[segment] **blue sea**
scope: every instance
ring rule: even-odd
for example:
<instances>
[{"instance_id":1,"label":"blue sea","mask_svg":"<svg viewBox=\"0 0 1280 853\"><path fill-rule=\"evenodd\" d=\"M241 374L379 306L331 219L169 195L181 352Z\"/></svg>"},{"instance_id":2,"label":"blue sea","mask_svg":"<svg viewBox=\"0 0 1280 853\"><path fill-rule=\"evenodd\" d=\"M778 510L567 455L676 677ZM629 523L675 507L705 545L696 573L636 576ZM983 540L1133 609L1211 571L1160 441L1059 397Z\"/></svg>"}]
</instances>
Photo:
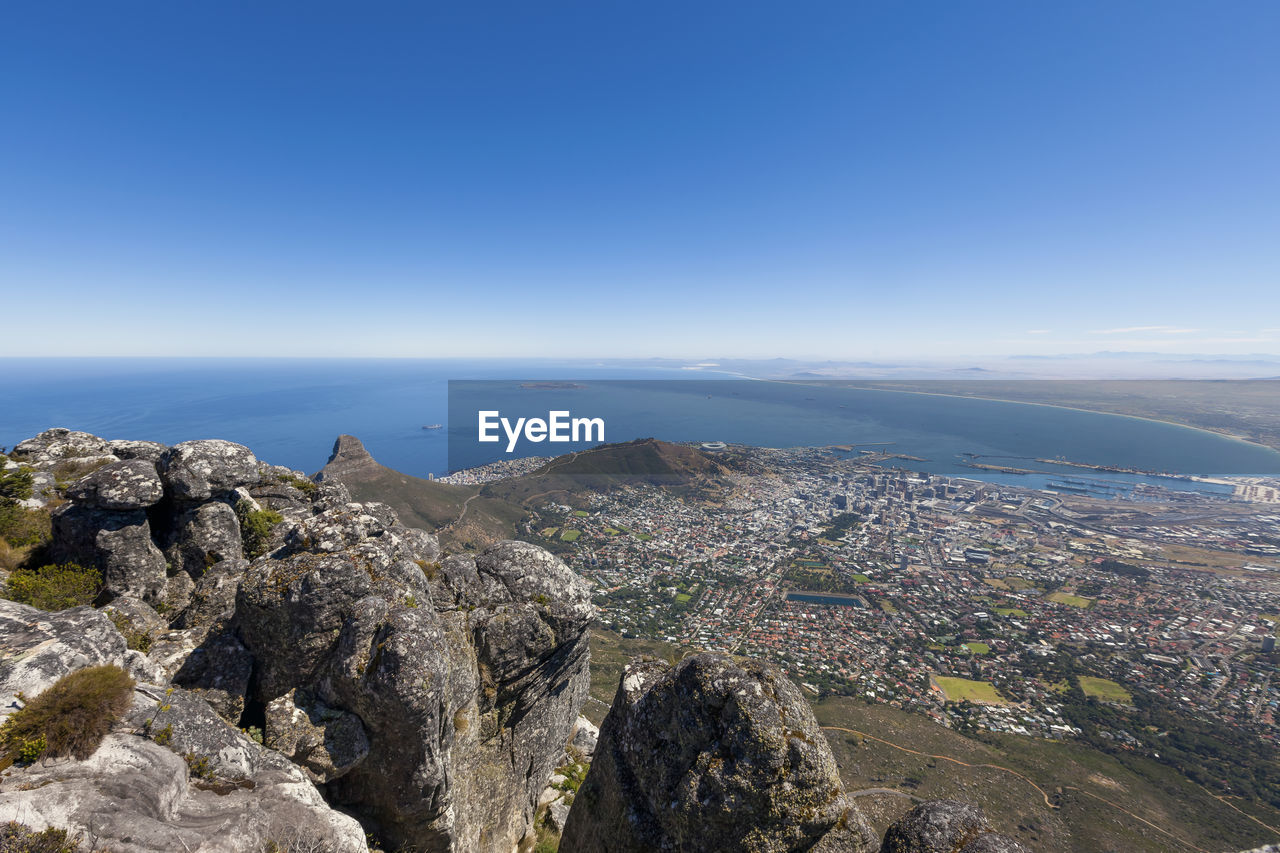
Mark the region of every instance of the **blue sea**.
<instances>
[{"instance_id":1,"label":"blue sea","mask_svg":"<svg viewBox=\"0 0 1280 853\"><path fill-rule=\"evenodd\" d=\"M0 445L10 446L51 426L63 426L113 438L147 439L170 443L197 438L224 438L247 445L263 460L312 472L323 466L338 434L355 434L384 465L416 476L443 475L451 468L450 437L453 433L452 467L483 462L493 447L475 445L470 412L476 405L507 411L564 409L606 418L608 442L650 436L675 441L719 441L775 447L853 445L923 458L885 463L915 470L1039 488L1069 480L1097 494L1147 481L1170 488L1220 491L1225 487L1040 464L1035 458L1052 458L1146 470L1209 476L1280 473L1279 452L1201 431L1139 419L1042 406L905 393L741 380L705 372L647 367L633 369L551 361L126 359L0 359ZM1019 475L966 468L966 454L978 454L983 462L1044 471L1044 475ZM549 455L567 451L564 445L522 444L523 455ZM530 390L525 383L536 380L572 382L579 387ZM449 380L454 380L454 419L449 420ZM423 430L424 424L449 424L449 429Z\"/></svg>"}]
</instances>

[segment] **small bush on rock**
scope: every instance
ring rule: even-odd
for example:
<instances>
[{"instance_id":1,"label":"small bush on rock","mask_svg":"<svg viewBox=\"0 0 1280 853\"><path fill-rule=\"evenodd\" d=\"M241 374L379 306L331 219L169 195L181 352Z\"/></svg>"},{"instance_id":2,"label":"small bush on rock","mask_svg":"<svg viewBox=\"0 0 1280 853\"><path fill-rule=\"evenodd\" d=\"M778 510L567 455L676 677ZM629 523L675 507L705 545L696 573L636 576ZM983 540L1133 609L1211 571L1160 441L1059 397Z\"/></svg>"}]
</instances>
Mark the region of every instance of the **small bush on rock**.
<instances>
[{"instance_id":1,"label":"small bush on rock","mask_svg":"<svg viewBox=\"0 0 1280 853\"><path fill-rule=\"evenodd\" d=\"M46 611L55 611L92 603L102 588L102 577L96 569L82 567L74 563L66 563L33 568L19 568L11 573L6 588L6 597L17 602L30 605Z\"/></svg>"},{"instance_id":2,"label":"small bush on rock","mask_svg":"<svg viewBox=\"0 0 1280 853\"><path fill-rule=\"evenodd\" d=\"M149 651L154 640L153 634L137 628L129 617L118 611L108 611L109 617L118 631L125 639L128 648L145 653Z\"/></svg>"},{"instance_id":3,"label":"small bush on rock","mask_svg":"<svg viewBox=\"0 0 1280 853\"><path fill-rule=\"evenodd\" d=\"M34 483L32 470L24 465L14 469L0 469L0 505L11 505L19 501L29 499L33 496Z\"/></svg>"},{"instance_id":4,"label":"small bush on rock","mask_svg":"<svg viewBox=\"0 0 1280 853\"><path fill-rule=\"evenodd\" d=\"M49 541L51 537L51 517L47 508L26 508L15 503L5 504L0 502L0 538L14 548L21 548L40 545Z\"/></svg>"},{"instance_id":5,"label":"small bush on rock","mask_svg":"<svg viewBox=\"0 0 1280 853\"><path fill-rule=\"evenodd\" d=\"M96 569L82 567L72 562L31 569L19 568L11 573L7 583L5 595L11 600L49 611L56 611L82 605L91 604L102 589L102 576Z\"/></svg>"},{"instance_id":6,"label":"small bush on rock","mask_svg":"<svg viewBox=\"0 0 1280 853\"><path fill-rule=\"evenodd\" d=\"M254 510L248 501L241 501L234 507L240 523L242 541L245 554L249 559L253 559L266 552L272 528L284 520L280 513L270 509Z\"/></svg>"},{"instance_id":7,"label":"small bush on rock","mask_svg":"<svg viewBox=\"0 0 1280 853\"><path fill-rule=\"evenodd\" d=\"M11 821L0 827L0 853L79 853L82 849L77 838L70 835L67 830L51 827L37 832L25 824Z\"/></svg>"},{"instance_id":8,"label":"small bush on rock","mask_svg":"<svg viewBox=\"0 0 1280 853\"><path fill-rule=\"evenodd\" d=\"M0 728L0 767L6 767L16 760L33 761L39 758L71 755L80 760L90 757L114 724L120 720L132 703L134 680L118 666L104 665L77 670L64 676L8 718ZM43 739L45 748L35 755L35 746Z\"/></svg>"},{"instance_id":9,"label":"small bush on rock","mask_svg":"<svg viewBox=\"0 0 1280 853\"><path fill-rule=\"evenodd\" d=\"M297 489L305 494L310 495L316 492L318 488L317 484L311 480L306 478L293 475L284 475L280 477L280 481Z\"/></svg>"}]
</instances>

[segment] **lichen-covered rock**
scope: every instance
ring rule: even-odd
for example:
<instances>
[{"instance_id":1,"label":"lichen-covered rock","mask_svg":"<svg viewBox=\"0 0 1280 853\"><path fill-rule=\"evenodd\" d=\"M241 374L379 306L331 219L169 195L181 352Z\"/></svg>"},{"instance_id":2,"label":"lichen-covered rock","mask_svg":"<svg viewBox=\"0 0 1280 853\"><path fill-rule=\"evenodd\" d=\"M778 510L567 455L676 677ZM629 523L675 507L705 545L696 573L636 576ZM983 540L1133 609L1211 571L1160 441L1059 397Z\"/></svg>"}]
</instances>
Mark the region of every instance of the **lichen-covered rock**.
<instances>
[{"instance_id":1,"label":"lichen-covered rock","mask_svg":"<svg viewBox=\"0 0 1280 853\"><path fill-rule=\"evenodd\" d=\"M56 560L74 562L81 565L95 567L101 572L107 596L129 595L151 602L162 599L166 581L167 564L163 554L153 542L148 518L144 510L104 510L76 503L68 503L54 512L52 518L52 552Z\"/></svg>"},{"instance_id":2,"label":"lichen-covered rock","mask_svg":"<svg viewBox=\"0 0 1280 853\"><path fill-rule=\"evenodd\" d=\"M205 703L180 691L139 684L132 710L88 760L54 759L12 771L0 784L0 820L18 820L37 829L55 825L94 838L95 848L127 853L164 853L187 850L215 853L254 853L288 841L305 841L312 846L288 848L353 853L367 851L362 828L354 819L330 809L304 774L281 756L259 746L215 716Z\"/></svg>"},{"instance_id":3,"label":"lichen-covered rock","mask_svg":"<svg viewBox=\"0 0 1280 853\"><path fill-rule=\"evenodd\" d=\"M169 449L167 445L151 441L117 440L109 440L107 444L109 452L123 460L144 460L154 463L158 463Z\"/></svg>"},{"instance_id":4,"label":"lichen-covered rock","mask_svg":"<svg viewBox=\"0 0 1280 853\"><path fill-rule=\"evenodd\" d=\"M126 635L131 632L138 636L148 636L153 639L169 630L168 622L152 607L142 600L129 596L121 596L114 599L102 609L112 620L119 630L123 624L124 628L121 633Z\"/></svg>"},{"instance_id":5,"label":"lichen-covered rock","mask_svg":"<svg viewBox=\"0 0 1280 853\"><path fill-rule=\"evenodd\" d=\"M216 562L201 575L188 596L187 603L173 623L175 628L187 628L212 625L218 622L229 622L234 615L236 595L240 584L250 564L245 559L232 559Z\"/></svg>"},{"instance_id":6,"label":"lichen-covered rock","mask_svg":"<svg viewBox=\"0 0 1280 853\"><path fill-rule=\"evenodd\" d=\"M569 814L560 849L566 853L627 853L658 850L685 851L874 851L878 843L860 812L845 795L833 756L802 694L772 666L752 662L739 665L727 656L705 654L687 658L673 667L658 661L638 661L625 668L615 701L601 728L595 758Z\"/></svg>"},{"instance_id":7,"label":"lichen-covered rock","mask_svg":"<svg viewBox=\"0 0 1280 853\"><path fill-rule=\"evenodd\" d=\"M162 477L177 500L190 501L206 500L216 495L232 491L237 487L256 484L259 476L257 459L247 447L224 440L207 439L183 442L170 448L160 463Z\"/></svg>"},{"instance_id":8,"label":"lichen-covered rock","mask_svg":"<svg viewBox=\"0 0 1280 853\"><path fill-rule=\"evenodd\" d=\"M52 613L0 598L0 714L6 715L16 709L14 701L18 692L30 697L37 695L63 676L77 669L105 664L124 665L126 658L126 643L106 614L87 607L79 607Z\"/></svg>"},{"instance_id":9,"label":"lichen-covered rock","mask_svg":"<svg viewBox=\"0 0 1280 853\"><path fill-rule=\"evenodd\" d=\"M284 755L303 768L315 782L324 783L344 775L365 759L369 752L369 740L362 722L357 715L330 707L312 694L295 690L267 704L264 744Z\"/></svg>"},{"instance_id":10,"label":"lichen-covered rock","mask_svg":"<svg viewBox=\"0 0 1280 853\"><path fill-rule=\"evenodd\" d=\"M89 433L62 428L54 428L45 431L32 438L24 440L15 446L10 455L16 460L35 465L49 465L66 459L97 458L108 456L112 453L106 441Z\"/></svg>"},{"instance_id":11,"label":"lichen-covered rock","mask_svg":"<svg viewBox=\"0 0 1280 853\"><path fill-rule=\"evenodd\" d=\"M274 467L265 467L260 485L247 490L247 495L261 506L278 512L286 519L297 522L311 516L314 512L310 495L317 491L313 488L307 493L296 486L294 482L309 483L307 479L299 473L295 474L287 469L279 469L286 472L288 479L282 479Z\"/></svg>"},{"instance_id":12,"label":"lichen-covered rock","mask_svg":"<svg viewBox=\"0 0 1280 853\"><path fill-rule=\"evenodd\" d=\"M201 699L182 690L140 683L135 690L133 707L89 759L45 759L30 766L10 768L0 780L0 821L18 820L34 828L61 827L96 839L96 848L126 853L167 853L184 849L226 853L256 853L288 838L306 839L316 844L311 849L350 853L366 850L363 830L355 820L330 809L305 774L278 754L259 746L223 720ZM0 717L17 709L17 693L34 698L66 674L85 667L109 664L126 667L137 677L147 674L147 668L133 666L141 654L128 649L106 613L82 606L52 614L0 598ZM145 606L120 599L119 609L145 621Z\"/></svg>"},{"instance_id":13,"label":"lichen-covered rock","mask_svg":"<svg viewBox=\"0 0 1280 853\"><path fill-rule=\"evenodd\" d=\"M157 503L163 497L163 485L154 463L143 459L130 459L107 464L72 484L67 491L67 498L85 505L110 510L129 510L144 509Z\"/></svg>"},{"instance_id":14,"label":"lichen-covered rock","mask_svg":"<svg viewBox=\"0 0 1280 853\"><path fill-rule=\"evenodd\" d=\"M212 565L225 560L240 560L244 557L240 523L235 511L229 504L219 501L210 501L190 508L179 515L173 528L172 541L167 550L175 567L184 571L197 581Z\"/></svg>"},{"instance_id":15,"label":"lichen-covered rock","mask_svg":"<svg viewBox=\"0 0 1280 853\"><path fill-rule=\"evenodd\" d=\"M580 754L587 762L591 761L597 746L600 730L586 718L580 716L575 723L570 739L569 746Z\"/></svg>"},{"instance_id":16,"label":"lichen-covered rock","mask_svg":"<svg viewBox=\"0 0 1280 853\"><path fill-rule=\"evenodd\" d=\"M382 519L368 512L363 504L349 503L342 506L327 510L304 520L291 529L285 539L286 547L316 553L332 553L358 545L371 537L381 536L391 526Z\"/></svg>"},{"instance_id":17,"label":"lichen-covered rock","mask_svg":"<svg viewBox=\"0 0 1280 853\"><path fill-rule=\"evenodd\" d=\"M203 699L224 719L236 723L243 713L253 668L253 658L232 630L224 625L214 628L204 625L162 633L154 639L147 654L148 660L164 674L164 680L186 688Z\"/></svg>"},{"instance_id":18,"label":"lichen-covered rock","mask_svg":"<svg viewBox=\"0 0 1280 853\"><path fill-rule=\"evenodd\" d=\"M593 617L587 586L559 560L535 546L508 542L481 556L443 558L435 536L403 526L387 505L353 503L347 487L334 480L313 486L297 472L261 465L246 448L223 441L186 442L170 448L143 442L113 442L62 431L26 444L60 479L104 465L72 488L69 504L55 512L53 548L64 558L102 567L122 630L149 635L130 651L104 612L78 617L109 641L110 654L76 657L74 641L51 643L74 667L104 660L127 667L143 684L163 683L200 705L204 726L239 739L208 758L218 769L214 793L230 799L264 783L255 770L229 771L245 740L226 724L262 726L262 736L300 763L291 772L322 784L330 800L359 815L392 847L462 851L529 847L538 794L559 762L588 689L588 624ZM222 818L160 778L174 768L147 743L111 746L119 760L149 777L132 781L140 797L163 805L122 806L97 778L72 783L79 769L61 776L52 816L76 827L75 796L122 816L109 822L112 849L176 849L191 842L189 816L215 827ZM270 508L286 517L267 534L249 526L257 559L244 559L241 526L232 504L242 501L247 509ZM255 815L269 812L250 797L241 805L250 829L217 849L261 850L266 839ZM119 832L131 820L142 829L127 842ZM49 683L68 668L50 665L42 678ZM165 740L182 726L169 721Z\"/></svg>"},{"instance_id":19,"label":"lichen-covered rock","mask_svg":"<svg viewBox=\"0 0 1280 853\"><path fill-rule=\"evenodd\" d=\"M563 833L571 810L570 804L566 803L564 798L559 798L548 803L546 811L546 823L549 829L556 833Z\"/></svg>"},{"instance_id":20,"label":"lichen-covered rock","mask_svg":"<svg viewBox=\"0 0 1280 853\"><path fill-rule=\"evenodd\" d=\"M255 699L284 713L277 701L296 689L335 712L350 714L368 734L369 750L365 758L312 769L328 778L329 796L377 824L390 844L457 851L510 849L528 837L538 794L560 755L587 690L588 624L593 615L586 584L549 553L522 543L505 543L466 567L475 581L463 603L442 589L443 576L431 566L440 553L433 536L386 523L357 505L325 510L277 553L254 561L240 588L236 604L240 633L258 661Z\"/></svg>"},{"instance_id":21,"label":"lichen-covered rock","mask_svg":"<svg viewBox=\"0 0 1280 853\"><path fill-rule=\"evenodd\" d=\"M1016 841L995 832L981 809L973 805L953 800L933 800L920 804L891 825L885 835L882 849L883 853L1026 853L1025 848Z\"/></svg>"}]
</instances>

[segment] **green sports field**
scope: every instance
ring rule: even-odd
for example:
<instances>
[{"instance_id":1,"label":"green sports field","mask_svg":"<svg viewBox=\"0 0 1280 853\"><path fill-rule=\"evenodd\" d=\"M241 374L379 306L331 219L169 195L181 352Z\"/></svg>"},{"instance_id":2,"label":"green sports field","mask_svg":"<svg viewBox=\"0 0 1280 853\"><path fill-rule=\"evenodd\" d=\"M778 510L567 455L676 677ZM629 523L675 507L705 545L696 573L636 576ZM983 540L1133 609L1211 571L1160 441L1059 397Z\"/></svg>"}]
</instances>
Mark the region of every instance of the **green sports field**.
<instances>
[{"instance_id":1,"label":"green sports field","mask_svg":"<svg viewBox=\"0 0 1280 853\"><path fill-rule=\"evenodd\" d=\"M1007 700L1002 697L993 685L987 682L971 680L957 677L939 676L934 676L934 680L945 693L948 701L960 702L966 700L973 702L992 704L1007 704Z\"/></svg>"},{"instance_id":2,"label":"green sports field","mask_svg":"<svg viewBox=\"0 0 1280 853\"><path fill-rule=\"evenodd\" d=\"M1092 605L1093 600L1085 597L1073 595L1068 593L1060 592L1054 592L1048 596L1048 600L1078 608L1085 609Z\"/></svg>"},{"instance_id":3,"label":"green sports field","mask_svg":"<svg viewBox=\"0 0 1280 853\"><path fill-rule=\"evenodd\" d=\"M1098 698L1103 701L1117 702L1127 704L1132 704L1132 697L1124 687L1117 683L1108 679L1088 676L1079 676L1078 680L1081 688L1086 695Z\"/></svg>"}]
</instances>

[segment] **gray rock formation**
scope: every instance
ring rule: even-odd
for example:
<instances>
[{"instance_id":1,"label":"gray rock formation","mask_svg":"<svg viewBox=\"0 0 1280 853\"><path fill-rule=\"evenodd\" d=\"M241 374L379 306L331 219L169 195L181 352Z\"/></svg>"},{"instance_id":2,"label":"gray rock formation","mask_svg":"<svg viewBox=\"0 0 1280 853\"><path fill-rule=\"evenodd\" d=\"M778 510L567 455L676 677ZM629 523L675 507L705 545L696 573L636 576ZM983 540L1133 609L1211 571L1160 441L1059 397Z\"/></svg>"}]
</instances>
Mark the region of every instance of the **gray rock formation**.
<instances>
[{"instance_id":1,"label":"gray rock formation","mask_svg":"<svg viewBox=\"0 0 1280 853\"><path fill-rule=\"evenodd\" d=\"M833 756L805 700L794 685L771 666L754 663L739 665L726 656L704 654L688 658L673 667L658 661L638 661L625 668L615 701L601 728L594 761L570 811L560 848L565 853L634 853L652 851L874 851L878 842L861 814L844 793Z\"/></svg>"},{"instance_id":2,"label":"gray rock formation","mask_svg":"<svg viewBox=\"0 0 1280 853\"><path fill-rule=\"evenodd\" d=\"M7 715L17 708L15 702L18 694L37 695L61 677L76 669L107 664L126 666L127 649L124 638L119 634L106 614L87 607L73 608L53 614L0 598L0 714Z\"/></svg>"},{"instance_id":3,"label":"gray rock formation","mask_svg":"<svg viewBox=\"0 0 1280 853\"><path fill-rule=\"evenodd\" d=\"M995 832L981 809L975 806L954 800L935 800L920 804L890 826L885 835L881 853L1028 853L1019 842Z\"/></svg>"},{"instance_id":4,"label":"gray rock formation","mask_svg":"<svg viewBox=\"0 0 1280 853\"><path fill-rule=\"evenodd\" d=\"M154 543L148 518L143 509L113 511L73 502L56 509L52 516L53 539L51 552L55 560L96 567L101 573L110 595L131 595L151 602L159 600L165 587L167 566L164 556Z\"/></svg>"},{"instance_id":5,"label":"gray rock formation","mask_svg":"<svg viewBox=\"0 0 1280 853\"><path fill-rule=\"evenodd\" d=\"M281 552L253 562L236 599L240 632L257 663L254 700L267 706L267 737L302 760L314 778L325 779L331 798L365 816L392 844L413 844L424 850L511 850L529 834L538 793L561 753L587 689L588 624L593 614L585 583L546 551L521 543L505 543L476 559L451 557L448 570L433 561L440 555L433 538L419 531L388 525L357 503L323 512L295 528Z\"/></svg>"},{"instance_id":6,"label":"gray rock formation","mask_svg":"<svg viewBox=\"0 0 1280 853\"><path fill-rule=\"evenodd\" d=\"M107 510L131 510L144 509L157 503L164 494L163 485L154 463L143 459L130 459L107 464L77 481L68 489L67 497L79 504Z\"/></svg>"},{"instance_id":7,"label":"gray rock formation","mask_svg":"<svg viewBox=\"0 0 1280 853\"><path fill-rule=\"evenodd\" d=\"M592 723L586 718L580 716L575 723L570 739L569 746L575 750L588 764L592 759L596 749L600 732L599 728Z\"/></svg>"},{"instance_id":8,"label":"gray rock formation","mask_svg":"<svg viewBox=\"0 0 1280 853\"><path fill-rule=\"evenodd\" d=\"M324 783L343 776L366 758L370 750L368 735L360 718L354 714L331 707L310 693L291 690L289 693L270 702L266 710L265 745L279 752L303 768L315 782Z\"/></svg>"},{"instance_id":9,"label":"gray rock formation","mask_svg":"<svg viewBox=\"0 0 1280 853\"><path fill-rule=\"evenodd\" d=\"M357 438L343 434L336 441L330 458L324 468L316 477L319 482L334 480L340 481L346 477L380 467Z\"/></svg>"},{"instance_id":10,"label":"gray rock formation","mask_svg":"<svg viewBox=\"0 0 1280 853\"><path fill-rule=\"evenodd\" d=\"M171 534L172 541L167 550L171 564L197 580L213 565L225 560L241 560L244 556L240 525L235 510L227 503L215 499L186 509L176 518Z\"/></svg>"},{"instance_id":11,"label":"gray rock formation","mask_svg":"<svg viewBox=\"0 0 1280 853\"><path fill-rule=\"evenodd\" d=\"M221 440L196 440L181 443L170 448L160 462L161 473L176 499L186 501L199 501L232 491L241 486L256 484L259 479L259 465L252 452L244 446Z\"/></svg>"},{"instance_id":12,"label":"gray rock formation","mask_svg":"<svg viewBox=\"0 0 1280 853\"><path fill-rule=\"evenodd\" d=\"M588 624L593 616L586 584L555 557L532 545L506 542L481 555L443 557L434 535L404 527L389 506L355 503L341 482L310 483L298 472L260 464L248 449L225 441L191 441L169 448L144 442L105 442L90 435L54 430L22 445L39 466L101 453L93 469L68 489L69 503L54 513L54 549L62 558L102 568L108 610L0 617L0 644L13 640L37 650L17 657L9 677L29 692L77 666L119 661L150 691L148 731L165 730L164 743L114 739L101 755L130 767L121 777L143 802L129 807L125 787L106 789L102 766L59 765L61 774L28 778L56 792L42 816L83 827L92 808L121 814L94 831L120 849L181 849L193 820L210 826L237 801L246 814L224 849L261 850L270 829L265 815L291 813L286 797L262 792L301 784L316 799L318 783L329 799L362 817L392 848L407 844L418 850L511 850L531 843L536 798L561 758L588 688ZM249 561L233 504L273 509L286 519L254 542L267 553ZM208 757L209 778L182 789L186 765L172 761L173 750ZM248 744L237 728L253 726L271 750ZM129 651L108 615L145 651ZM143 828L133 842L120 841L130 819ZM230 739L197 743L197 730ZM325 849L345 849L329 828ZM218 812L203 795L225 796ZM181 705L184 721L169 719Z\"/></svg>"},{"instance_id":13,"label":"gray rock formation","mask_svg":"<svg viewBox=\"0 0 1280 853\"><path fill-rule=\"evenodd\" d=\"M123 460L141 459L158 464L169 448L163 444L151 441L109 440L107 446L110 453Z\"/></svg>"},{"instance_id":14,"label":"gray rock formation","mask_svg":"<svg viewBox=\"0 0 1280 853\"><path fill-rule=\"evenodd\" d=\"M354 853L366 850L363 831L355 820L331 809L303 773L283 757L256 744L218 718L205 702L180 690L142 683L136 687L133 708L89 759L47 759L27 767L13 766L0 781L0 821L16 820L37 829L52 826L70 829L96 841L97 848L127 853L166 853L182 849L236 853L262 850L268 842L300 834L327 850ZM35 697L64 675L86 666L112 664L132 670L136 678L147 675L140 653L128 651L106 614L83 607L52 614L0 599L0 718L19 707L17 693Z\"/></svg>"},{"instance_id":15,"label":"gray rock formation","mask_svg":"<svg viewBox=\"0 0 1280 853\"><path fill-rule=\"evenodd\" d=\"M33 465L46 466L68 459L99 459L111 457L108 461L115 461L108 443L102 439L89 433L60 428L54 428L45 431L34 437L21 442L14 447L10 455L15 460Z\"/></svg>"},{"instance_id":16,"label":"gray rock formation","mask_svg":"<svg viewBox=\"0 0 1280 853\"><path fill-rule=\"evenodd\" d=\"M249 566L249 561L242 559L230 559L217 562L205 570L193 587L187 601L186 605L173 622L174 628L188 628L229 622L234 616L236 596L241 582Z\"/></svg>"}]
</instances>

